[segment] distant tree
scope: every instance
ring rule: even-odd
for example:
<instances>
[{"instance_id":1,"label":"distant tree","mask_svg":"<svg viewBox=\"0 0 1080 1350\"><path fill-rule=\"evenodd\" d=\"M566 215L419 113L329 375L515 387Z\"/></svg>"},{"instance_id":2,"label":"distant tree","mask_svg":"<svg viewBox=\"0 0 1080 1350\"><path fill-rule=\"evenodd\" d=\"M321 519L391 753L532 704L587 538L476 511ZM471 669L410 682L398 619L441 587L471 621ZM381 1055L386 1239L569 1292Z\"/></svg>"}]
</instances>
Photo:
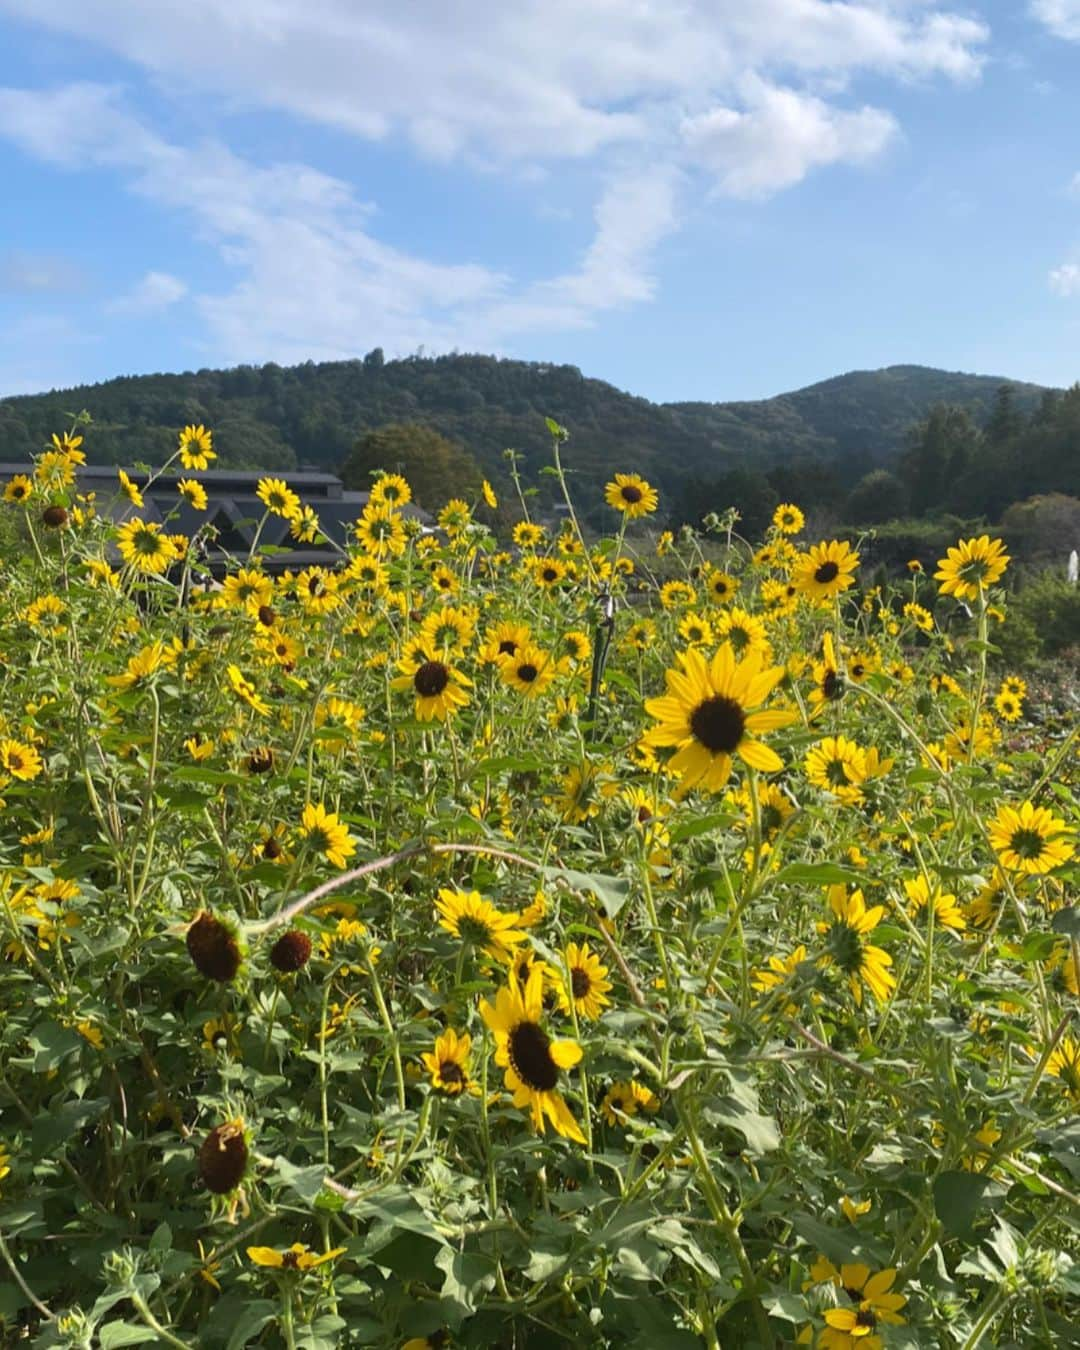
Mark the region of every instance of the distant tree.
<instances>
[{"instance_id":1,"label":"distant tree","mask_svg":"<svg viewBox=\"0 0 1080 1350\"><path fill-rule=\"evenodd\" d=\"M764 476L747 469L735 469L711 481L693 480L687 483L672 515L672 524L676 526L686 523L698 526L705 515L713 512L720 514L733 506L739 513L738 532L746 538L757 539L763 535L780 500L779 495Z\"/></svg>"},{"instance_id":2,"label":"distant tree","mask_svg":"<svg viewBox=\"0 0 1080 1350\"><path fill-rule=\"evenodd\" d=\"M384 367L385 361L384 353L382 347L376 347L367 353L363 359L363 363L365 370L372 371L376 371L380 370Z\"/></svg>"},{"instance_id":3,"label":"distant tree","mask_svg":"<svg viewBox=\"0 0 1080 1350\"><path fill-rule=\"evenodd\" d=\"M909 447L900 460L899 475L907 487L910 498L910 509L917 515L944 509L949 492L962 468L972 461L979 446L980 434L965 409L938 403L930 412L926 420L916 425L910 435Z\"/></svg>"},{"instance_id":4,"label":"distant tree","mask_svg":"<svg viewBox=\"0 0 1080 1350\"><path fill-rule=\"evenodd\" d=\"M862 525L880 524L886 521L904 517L908 512L909 496L907 487L895 474L886 470L875 470L864 476L848 496L844 508L845 519L851 524Z\"/></svg>"},{"instance_id":5,"label":"distant tree","mask_svg":"<svg viewBox=\"0 0 1080 1350\"><path fill-rule=\"evenodd\" d=\"M415 502L435 513L453 496L462 496L470 500L479 494L483 475L471 453L427 426L415 423L392 423L362 434L338 471L346 487L355 490L369 490L376 470L403 474L412 487Z\"/></svg>"},{"instance_id":6,"label":"distant tree","mask_svg":"<svg viewBox=\"0 0 1080 1350\"><path fill-rule=\"evenodd\" d=\"M1010 547L1016 549L1026 559L1056 559L1063 564L1072 548L1080 549L1080 499L1060 493L1033 496L1026 501L1013 503L1002 515L1001 523Z\"/></svg>"},{"instance_id":7,"label":"distant tree","mask_svg":"<svg viewBox=\"0 0 1080 1350\"><path fill-rule=\"evenodd\" d=\"M1023 419L1016 410L1012 385L1002 384L997 391L993 410L985 428L985 435L990 445L1001 445L1008 441L1020 431L1023 425Z\"/></svg>"}]
</instances>

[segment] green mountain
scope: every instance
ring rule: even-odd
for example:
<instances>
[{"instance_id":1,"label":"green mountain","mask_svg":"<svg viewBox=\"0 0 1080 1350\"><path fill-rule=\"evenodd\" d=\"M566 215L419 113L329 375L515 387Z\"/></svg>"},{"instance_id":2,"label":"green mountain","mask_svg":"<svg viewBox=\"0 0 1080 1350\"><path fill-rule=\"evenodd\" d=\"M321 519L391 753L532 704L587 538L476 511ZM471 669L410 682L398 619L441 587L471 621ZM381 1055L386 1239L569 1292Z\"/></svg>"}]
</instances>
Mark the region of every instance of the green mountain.
<instances>
[{"instance_id":1,"label":"green mountain","mask_svg":"<svg viewBox=\"0 0 1080 1350\"><path fill-rule=\"evenodd\" d=\"M505 484L504 448L517 448L533 476L548 460L549 440L544 419L551 416L571 431L565 460L590 492L614 470L637 470L671 493L690 483L745 469L761 472L799 458L827 463L848 487L870 469L896 461L910 427L938 401L961 405L981 424L990 412L1002 380L910 365L846 374L792 393L756 402L656 404L582 375L578 368L467 355L385 361L378 349L361 360L284 367L266 366L117 378L105 383L0 400L0 459L22 459L85 407L94 417L84 444L92 463L161 462L175 447L177 429L190 422L212 426L220 465L287 471L298 467L337 468L361 432L390 422L422 422L466 446L491 480ZM1013 384L1014 403L1020 413L1034 409L1043 391L1035 385Z\"/></svg>"}]
</instances>

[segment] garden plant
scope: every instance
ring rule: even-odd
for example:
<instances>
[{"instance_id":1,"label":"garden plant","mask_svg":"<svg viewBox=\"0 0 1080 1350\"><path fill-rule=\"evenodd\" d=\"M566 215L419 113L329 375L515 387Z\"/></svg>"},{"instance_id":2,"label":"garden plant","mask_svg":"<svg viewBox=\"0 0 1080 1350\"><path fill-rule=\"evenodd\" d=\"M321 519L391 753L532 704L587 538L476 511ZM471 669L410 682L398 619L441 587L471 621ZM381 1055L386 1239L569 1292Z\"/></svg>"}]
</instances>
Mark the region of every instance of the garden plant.
<instances>
[{"instance_id":1,"label":"garden plant","mask_svg":"<svg viewBox=\"0 0 1080 1350\"><path fill-rule=\"evenodd\" d=\"M140 487L121 470L111 503L80 494L78 421L5 486L0 633L0 1342L46 1347L649 1347L1025 1347L1075 1344L1080 1315L1080 771L1076 719L1034 704L994 640L1009 627L1009 556L989 533L912 562L892 586L869 586L856 539L808 539L798 505L781 504L764 539L743 540L735 511L673 536L660 528L658 492L633 471L612 477L605 537L579 527L571 441L553 422L551 470L564 504L555 524L535 519L511 451L504 484L445 504L424 527L403 477L380 474L338 567L275 571L286 560L259 545L218 567L210 525L184 539L145 515ZM198 511L215 449L211 430L187 426L161 475ZM258 496L302 544L320 541L318 518L282 480L265 478Z\"/></svg>"}]
</instances>

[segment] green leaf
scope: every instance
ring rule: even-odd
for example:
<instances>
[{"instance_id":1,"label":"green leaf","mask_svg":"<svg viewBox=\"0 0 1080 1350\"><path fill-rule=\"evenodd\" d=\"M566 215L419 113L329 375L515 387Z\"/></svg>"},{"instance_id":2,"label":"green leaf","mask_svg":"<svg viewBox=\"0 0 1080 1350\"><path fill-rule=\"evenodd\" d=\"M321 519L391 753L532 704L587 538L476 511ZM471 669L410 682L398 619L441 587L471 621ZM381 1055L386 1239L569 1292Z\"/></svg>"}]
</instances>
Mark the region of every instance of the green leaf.
<instances>
[{"instance_id":1,"label":"green leaf","mask_svg":"<svg viewBox=\"0 0 1080 1350\"><path fill-rule=\"evenodd\" d=\"M446 1273L441 1291L448 1322L456 1327L477 1308L480 1295L489 1291L495 1285L494 1262L489 1256L474 1252L460 1252L444 1246L435 1257L435 1264Z\"/></svg>"},{"instance_id":2,"label":"green leaf","mask_svg":"<svg viewBox=\"0 0 1080 1350\"><path fill-rule=\"evenodd\" d=\"M602 906L608 919L615 919L629 898L630 884L627 879L592 873L586 873L559 867L544 868L544 879L550 882L561 878L575 889L591 891Z\"/></svg>"},{"instance_id":3,"label":"green leaf","mask_svg":"<svg viewBox=\"0 0 1080 1350\"><path fill-rule=\"evenodd\" d=\"M55 1022L42 1022L37 1025L27 1039L30 1047L34 1053L33 1062L33 1072L40 1074L47 1073L58 1067L65 1058L76 1051L85 1043L80 1035L72 1029L66 1028Z\"/></svg>"},{"instance_id":4,"label":"green leaf","mask_svg":"<svg viewBox=\"0 0 1080 1350\"><path fill-rule=\"evenodd\" d=\"M949 1170L938 1175L933 1185L935 1211L946 1232L953 1236L970 1235L974 1221L993 1180L985 1174L958 1170Z\"/></svg>"},{"instance_id":5,"label":"green leaf","mask_svg":"<svg viewBox=\"0 0 1080 1350\"><path fill-rule=\"evenodd\" d=\"M1070 938L1080 940L1080 907L1070 905L1062 908L1053 914L1051 924L1053 930Z\"/></svg>"},{"instance_id":6,"label":"green leaf","mask_svg":"<svg viewBox=\"0 0 1080 1350\"><path fill-rule=\"evenodd\" d=\"M101 1350L114 1350L118 1347L149 1343L159 1341L156 1333L146 1326L122 1322L111 1322L99 1328L98 1337Z\"/></svg>"},{"instance_id":7,"label":"green leaf","mask_svg":"<svg viewBox=\"0 0 1080 1350\"><path fill-rule=\"evenodd\" d=\"M832 863L796 863L785 866L770 879L775 882L786 882L800 884L827 885L854 883L861 883L864 879L858 870Z\"/></svg>"}]
</instances>

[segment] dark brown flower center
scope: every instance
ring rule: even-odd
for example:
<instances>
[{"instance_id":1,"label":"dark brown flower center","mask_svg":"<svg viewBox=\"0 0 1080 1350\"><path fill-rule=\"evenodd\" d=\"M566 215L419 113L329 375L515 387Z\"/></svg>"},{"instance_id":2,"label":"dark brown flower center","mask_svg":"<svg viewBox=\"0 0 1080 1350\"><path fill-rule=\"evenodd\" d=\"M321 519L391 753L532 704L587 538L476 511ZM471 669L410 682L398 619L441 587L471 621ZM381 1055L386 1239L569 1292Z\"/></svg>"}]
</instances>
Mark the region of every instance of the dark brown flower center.
<instances>
[{"instance_id":1,"label":"dark brown flower center","mask_svg":"<svg viewBox=\"0 0 1080 1350\"><path fill-rule=\"evenodd\" d=\"M1037 831L1030 829L1020 829L1013 834L1010 841L1011 847L1021 858L1031 860L1039 857L1042 853L1046 841Z\"/></svg>"},{"instance_id":2,"label":"dark brown flower center","mask_svg":"<svg viewBox=\"0 0 1080 1350\"><path fill-rule=\"evenodd\" d=\"M624 485L621 489L621 495L623 500L630 504L638 504L642 499L643 495L641 489L633 485Z\"/></svg>"},{"instance_id":3,"label":"dark brown flower center","mask_svg":"<svg viewBox=\"0 0 1080 1350\"><path fill-rule=\"evenodd\" d=\"M856 1318L856 1326L870 1328L872 1329L876 1327L877 1321L874 1311L868 1307L861 1307Z\"/></svg>"},{"instance_id":4,"label":"dark brown flower center","mask_svg":"<svg viewBox=\"0 0 1080 1350\"><path fill-rule=\"evenodd\" d=\"M450 681L449 671L444 663L432 660L424 663L416 671L413 678L414 687L418 695L425 698L433 698L443 693L446 689Z\"/></svg>"},{"instance_id":5,"label":"dark brown flower center","mask_svg":"<svg viewBox=\"0 0 1080 1350\"><path fill-rule=\"evenodd\" d=\"M536 1022L522 1021L513 1028L508 1037L509 1056L515 1072L525 1085L536 1092L546 1092L554 1089L558 1079L558 1069L550 1053L550 1039L546 1033Z\"/></svg>"},{"instance_id":6,"label":"dark brown flower center","mask_svg":"<svg viewBox=\"0 0 1080 1350\"><path fill-rule=\"evenodd\" d=\"M498 655L514 655L517 649L517 643L511 639L505 639L499 644Z\"/></svg>"},{"instance_id":7,"label":"dark brown flower center","mask_svg":"<svg viewBox=\"0 0 1080 1350\"><path fill-rule=\"evenodd\" d=\"M465 1075L460 1065L454 1061L442 1061L439 1066L439 1077L443 1083L464 1084L465 1080Z\"/></svg>"},{"instance_id":8,"label":"dark brown flower center","mask_svg":"<svg viewBox=\"0 0 1080 1350\"><path fill-rule=\"evenodd\" d=\"M816 570L814 574L815 581L821 584L827 584L836 579L839 573L839 565L834 561L830 560L821 564Z\"/></svg>"},{"instance_id":9,"label":"dark brown flower center","mask_svg":"<svg viewBox=\"0 0 1080 1350\"><path fill-rule=\"evenodd\" d=\"M537 678L539 672L536 666L531 663L526 662L519 666L517 672L518 677L522 682L531 683Z\"/></svg>"},{"instance_id":10,"label":"dark brown flower center","mask_svg":"<svg viewBox=\"0 0 1080 1350\"><path fill-rule=\"evenodd\" d=\"M587 971L581 967L574 967L571 972L571 984L574 998L580 1000L587 997L591 989L591 980Z\"/></svg>"},{"instance_id":11,"label":"dark brown flower center","mask_svg":"<svg viewBox=\"0 0 1080 1350\"><path fill-rule=\"evenodd\" d=\"M738 701L726 696L718 695L705 700L694 709L690 718L691 731L698 741L713 753L732 754L740 743L745 729L745 715Z\"/></svg>"},{"instance_id":12,"label":"dark brown flower center","mask_svg":"<svg viewBox=\"0 0 1080 1350\"><path fill-rule=\"evenodd\" d=\"M557 569L549 567L543 570L542 575L542 579L548 583L553 583L558 580L559 576Z\"/></svg>"}]
</instances>

